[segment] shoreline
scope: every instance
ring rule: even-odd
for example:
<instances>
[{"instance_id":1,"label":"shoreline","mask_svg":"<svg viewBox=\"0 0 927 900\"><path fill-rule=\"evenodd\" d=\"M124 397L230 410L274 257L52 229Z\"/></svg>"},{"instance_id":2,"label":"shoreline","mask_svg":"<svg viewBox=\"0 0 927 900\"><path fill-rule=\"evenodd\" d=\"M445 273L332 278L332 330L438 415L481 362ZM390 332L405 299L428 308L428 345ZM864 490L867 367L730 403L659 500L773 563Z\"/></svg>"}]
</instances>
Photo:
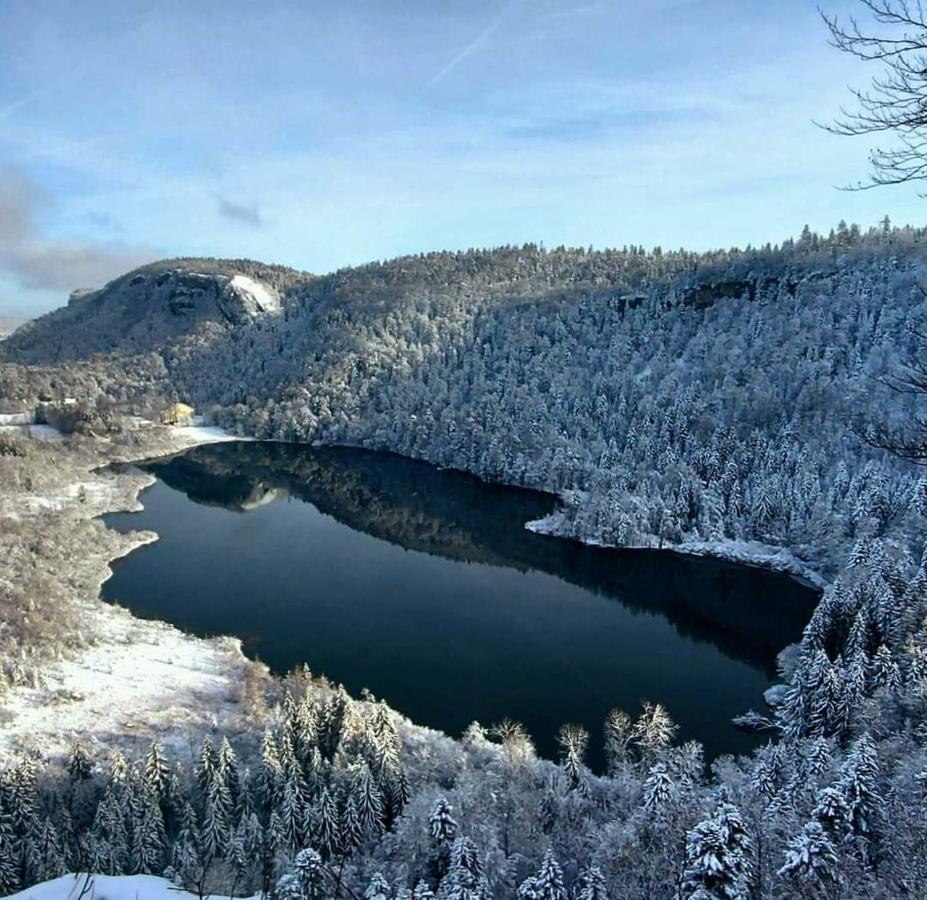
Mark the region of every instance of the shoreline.
<instances>
[{"instance_id":1,"label":"shoreline","mask_svg":"<svg viewBox=\"0 0 927 900\"><path fill-rule=\"evenodd\" d=\"M245 657L238 639L231 637L199 638L162 621L137 618L125 608L102 600L101 587L112 575L114 562L159 538L154 532L121 533L106 527L100 517L113 512L142 510L139 494L156 480L147 473L103 471L110 463L133 461L110 443L85 445L92 452L56 469L52 481L37 491L5 498L0 517L23 523L46 516L54 517L57 528L75 545L63 570L52 573L68 615L79 622L80 645L58 649L42 666L42 684L9 686L0 699L0 760L32 748L52 757L66 752L75 739L139 749L158 738L176 754L190 753L189 735L206 731L239 732L244 713L241 694L246 676L257 664ZM192 429L172 429L140 444L141 453L180 452L202 443L235 439L231 435L205 434Z\"/></svg>"},{"instance_id":2,"label":"shoreline","mask_svg":"<svg viewBox=\"0 0 927 900\"><path fill-rule=\"evenodd\" d=\"M242 686L248 673L267 669L245 656L240 639L229 636L203 637L187 634L163 620L139 618L124 608L102 600L102 586L113 574L112 563L159 539L152 531L118 532L102 523L106 513L142 511L141 493L157 481L153 475L129 467L143 460L173 456L202 444L253 439L199 426L177 427L148 435L129 453L107 452L108 444L91 444L93 460L79 460L64 476L79 479L57 485L58 495L20 498L25 513L61 515L78 509L80 524L93 523L81 537L89 538L81 564L94 570L80 595L72 600L83 629L93 632L87 644L52 660L45 671L45 684L40 687L10 687L0 700L0 760L32 746L49 755L63 754L77 737L94 744L117 744L137 749L158 738L175 752L192 752L188 743L192 733L221 732L232 735L243 730ZM666 547L664 551L724 559L802 578L804 573L716 552L711 548ZM526 522L524 528L568 540L578 540L552 529L557 512L539 522ZM399 715L409 736L422 727ZM100 529L107 539L93 542L93 532ZM70 569L57 575L70 582Z\"/></svg>"}]
</instances>

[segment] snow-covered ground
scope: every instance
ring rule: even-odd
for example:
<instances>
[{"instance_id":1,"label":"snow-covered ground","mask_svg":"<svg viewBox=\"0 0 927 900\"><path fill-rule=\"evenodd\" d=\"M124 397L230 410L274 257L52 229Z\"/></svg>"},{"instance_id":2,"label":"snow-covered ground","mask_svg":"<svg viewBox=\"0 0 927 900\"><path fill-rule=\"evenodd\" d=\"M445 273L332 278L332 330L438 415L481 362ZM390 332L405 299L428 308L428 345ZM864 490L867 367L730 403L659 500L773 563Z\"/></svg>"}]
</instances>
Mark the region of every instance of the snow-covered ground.
<instances>
[{"instance_id":1,"label":"snow-covered ground","mask_svg":"<svg viewBox=\"0 0 927 900\"><path fill-rule=\"evenodd\" d=\"M89 637L86 644L49 663L43 669L45 682L41 687L11 686L0 702L0 758L22 747L35 747L48 754L64 753L76 737L96 741L146 744L154 737L187 748L190 735L214 728L233 732L240 715L241 684L250 663L243 655L239 642L231 637L207 640L188 636L164 622L139 620L123 609L101 601L98 587L111 575L111 561L157 539L153 532L137 532L125 535L106 530L106 540L94 539L92 519L110 511L142 508L137 494L154 479L148 475L98 470L89 462L42 491L3 496L0 506L0 529L4 518L22 523L49 512L71 517L81 558L73 560L69 569L55 574L75 596L81 632ZM168 447L156 444L157 452L175 452L199 443L235 439L217 428L172 428ZM87 521L86 535L80 524Z\"/></svg>"},{"instance_id":2,"label":"snow-covered ground","mask_svg":"<svg viewBox=\"0 0 927 900\"><path fill-rule=\"evenodd\" d=\"M700 543L695 542L680 544L669 549L682 553L723 559L738 563L757 566L779 572L789 574L808 582L815 587L823 590L828 584L827 580L787 550L758 542L726 540L728 541Z\"/></svg>"},{"instance_id":3,"label":"snow-covered ground","mask_svg":"<svg viewBox=\"0 0 927 900\"><path fill-rule=\"evenodd\" d=\"M171 426L170 431L173 438L183 443L185 449L196 445L228 441L247 440L253 440L252 438L242 437L232 434L217 426L207 426L202 423L202 417L194 417L192 425L184 426Z\"/></svg>"},{"instance_id":4,"label":"snow-covered ground","mask_svg":"<svg viewBox=\"0 0 927 900\"><path fill-rule=\"evenodd\" d=\"M666 544L661 549L665 551L721 559L745 565L751 565L791 575L801 579L819 589L824 589L828 583L821 575L786 549L752 541L725 540L712 542L687 542L680 544ZM535 533L559 537L570 536L568 532L568 519L562 510L556 510L544 518L527 522L525 528ZM622 549L654 549L659 547L655 541L649 544L628 546ZM613 546L589 539L578 539L591 546Z\"/></svg>"},{"instance_id":5,"label":"snow-covered ground","mask_svg":"<svg viewBox=\"0 0 927 900\"><path fill-rule=\"evenodd\" d=\"M31 413L22 412L20 413L10 413L0 414L0 426L17 426L26 425L34 422L34 415Z\"/></svg>"},{"instance_id":6,"label":"snow-covered ground","mask_svg":"<svg viewBox=\"0 0 927 900\"><path fill-rule=\"evenodd\" d=\"M64 753L77 737L92 745L96 743L148 744L155 737L178 753L188 748L189 735L216 728L231 732L239 711L241 677L247 664L238 641L231 638L204 640L185 635L165 622L139 620L123 609L92 599L81 605L81 616L85 629L94 635L94 644L48 666L43 688L12 688L3 702L4 713L12 718L0 729L0 758L20 748L36 747L48 754Z\"/></svg>"},{"instance_id":7,"label":"snow-covered ground","mask_svg":"<svg viewBox=\"0 0 927 900\"><path fill-rule=\"evenodd\" d=\"M147 875L119 876L93 875L78 873L65 875L56 879L35 885L21 892L9 895L9 900L192 900L197 896L179 889L166 879Z\"/></svg>"}]
</instances>

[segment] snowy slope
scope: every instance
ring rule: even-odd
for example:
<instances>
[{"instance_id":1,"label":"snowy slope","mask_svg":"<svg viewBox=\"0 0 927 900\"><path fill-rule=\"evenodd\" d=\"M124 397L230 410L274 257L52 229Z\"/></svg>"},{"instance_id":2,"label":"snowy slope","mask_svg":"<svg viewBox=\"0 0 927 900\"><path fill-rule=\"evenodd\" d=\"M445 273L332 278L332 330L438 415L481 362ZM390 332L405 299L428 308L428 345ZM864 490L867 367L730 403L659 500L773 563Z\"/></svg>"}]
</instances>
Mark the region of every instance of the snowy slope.
<instances>
[{"instance_id":1,"label":"snowy slope","mask_svg":"<svg viewBox=\"0 0 927 900\"><path fill-rule=\"evenodd\" d=\"M41 883L15 894L9 895L11 900L76 900L83 898L98 900L189 900L196 896L179 889L166 879L144 875L122 876L91 875L80 873L65 875L53 880Z\"/></svg>"}]
</instances>

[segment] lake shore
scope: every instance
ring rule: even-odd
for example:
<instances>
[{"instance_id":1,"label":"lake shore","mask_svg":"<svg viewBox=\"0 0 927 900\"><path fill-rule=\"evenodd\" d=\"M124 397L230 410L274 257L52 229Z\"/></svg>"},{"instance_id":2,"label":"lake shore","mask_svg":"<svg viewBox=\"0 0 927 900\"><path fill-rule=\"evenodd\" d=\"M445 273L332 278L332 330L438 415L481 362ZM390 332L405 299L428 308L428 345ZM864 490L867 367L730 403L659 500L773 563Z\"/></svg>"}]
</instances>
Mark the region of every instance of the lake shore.
<instances>
[{"instance_id":1,"label":"lake shore","mask_svg":"<svg viewBox=\"0 0 927 900\"><path fill-rule=\"evenodd\" d=\"M181 428L138 428L129 443L101 439L80 442L80 453L73 453L60 441L41 441L43 451L56 457L54 465L31 490L15 492L0 497L0 519L18 520L23 527L20 541L34 531L56 532L45 524L56 520L73 541L65 565L51 572L58 593L72 605L72 615L80 621L81 640L58 650L44 670L42 684L9 686L0 703L5 721L0 729L0 757L32 746L52 755L64 752L75 738L138 747L156 737L189 751L190 736L214 730L232 734L242 729L244 681L259 665L247 659L237 638L202 638L188 635L165 622L139 619L126 610L101 600L101 585L112 576L111 563L158 539L153 531L122 534L106 527L99 518L107 513L142 510L139 494L154 481L153 477L127 466L119 472L106 468L112 463L128 463L180 453L200 444L242 439L211 427L196 426Z\"/></svg>"},{"instance_id":2,"label":"lake shore","mask_svg":"<svg viewBox=\"0 0 927 900\"><path fill-rule=\"evenodd\" d=\"M4 558L13 562L5 579L29 578L28 561L40 536L43 555L59 560L59 565L43 565L43 591L75 625L61 644L49 647L38 678L27 684L10 684L1 698L0 758L31 748L49 755L62 754L77 739L138 748L154 738L176 745L175 752L187 747L190 737L208 730L238 731L243 717L242 693L246 675L256 664L246 659L236 638L194 638L165 623L140 619L100 598L100 587L112 574L111 563L158 538L152 531L123 535L105 527L98 517L110 512L140 510L139 494L154 478L141 472L104 470L108 464L182 451L203 442L233 439L217 429L137 429L131 441L81 440L77 452L60 441L44 441L23 489L4 491L0 499L0 522L5 522L2 540Z\"/></svg>"}]
</instances>

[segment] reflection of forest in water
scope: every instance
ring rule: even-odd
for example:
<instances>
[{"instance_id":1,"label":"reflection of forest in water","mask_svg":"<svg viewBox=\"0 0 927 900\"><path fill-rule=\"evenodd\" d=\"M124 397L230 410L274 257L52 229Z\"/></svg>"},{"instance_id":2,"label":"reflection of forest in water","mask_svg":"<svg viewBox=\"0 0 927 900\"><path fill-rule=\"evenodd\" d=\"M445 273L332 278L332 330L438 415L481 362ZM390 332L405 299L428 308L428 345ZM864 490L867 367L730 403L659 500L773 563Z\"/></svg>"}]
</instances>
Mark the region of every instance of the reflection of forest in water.
<instances>
[{"instance_id":1,"label":"reflection of forest in water","mask_svg":"<svg viewBox=\"0 0 927 900\"><path fill-rule=\"evenodd\" d=\"M524 529L524 522L543 517L555 508L556 498L536 492L489 484L464 473L439 470L427 464L397 456L349 448L321 448L275 443L235 442L196 447L182 455L146 463L145 468L198 503L246 511L287 496L305 501L347 526L402 547L449 559L544 572L596 593L613 597L629 608L663 614L683 636L712 643L725 654L773 673L776 653L799 636L817 600L816 592L787 576L751 567L660 551L591 548L572 541L534 534Z\"/></svg>"}]
</instances>

